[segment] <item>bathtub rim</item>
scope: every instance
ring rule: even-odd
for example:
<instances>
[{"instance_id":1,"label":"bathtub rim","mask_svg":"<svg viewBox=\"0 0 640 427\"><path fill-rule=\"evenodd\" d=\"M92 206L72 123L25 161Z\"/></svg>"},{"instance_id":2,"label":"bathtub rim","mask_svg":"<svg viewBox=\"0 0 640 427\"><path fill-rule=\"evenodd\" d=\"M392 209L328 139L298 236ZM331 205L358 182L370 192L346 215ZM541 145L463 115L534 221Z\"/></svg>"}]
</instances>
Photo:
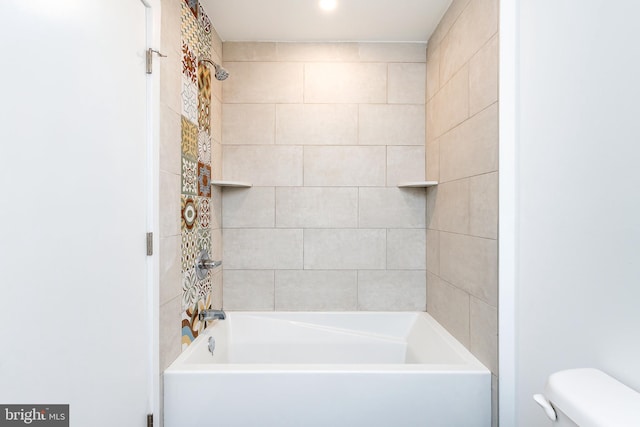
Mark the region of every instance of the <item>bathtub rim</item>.
<instances>
[{"instance_id":1,"label":"bathtub rim","mask_svg":"<svg viewBox=\"0 0 640 427\"><path fill-rule=\"evenodd\" d=\"M181 374L196 374L205 372L218 374L259 373L273 373L284 374L288 373L309 374L322 372L327 373L363 373L396 374L400 373L413 374L423 373L436 374L464 374L491 375L490 371L479 360L428 313L411 311L402 312L394 311L246 311L228 311L228 320L217 320L211 323L164 371L164 375ZM232 319L234 315L259 315L276 316L281 314L292 315L300 314L323 315L374 315L378 314L393 315L412 315L427 322L432 329L463 359L465 363L394 363L374 364L370 363L336 364L261 363L184 363L200 346L205 346L209 336L216 331L216 325Z\"/></svg>"}]
</instances>

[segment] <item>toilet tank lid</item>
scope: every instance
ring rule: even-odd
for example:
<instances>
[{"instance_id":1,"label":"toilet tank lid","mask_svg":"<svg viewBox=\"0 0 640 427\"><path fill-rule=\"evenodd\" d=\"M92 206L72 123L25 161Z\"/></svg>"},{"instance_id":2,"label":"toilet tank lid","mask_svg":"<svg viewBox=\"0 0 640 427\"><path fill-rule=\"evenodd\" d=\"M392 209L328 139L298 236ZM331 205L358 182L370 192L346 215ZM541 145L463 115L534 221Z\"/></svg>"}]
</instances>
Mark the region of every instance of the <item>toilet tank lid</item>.
<instances>
[{"instance_id":1,"label":"toilet tank lid","mask_svg":"<svg viewBox=\"0 0 640 427\"><path fill-rule=\"evenodd\" d=\"M552 405L564 413L576 423L582 427L609 426L623 427L630 426L640 426L640 393L621 383L603 372L596 369L574 369L557 372L549 376L545 389L545 395Z\"/></svg>"}]
</instances>

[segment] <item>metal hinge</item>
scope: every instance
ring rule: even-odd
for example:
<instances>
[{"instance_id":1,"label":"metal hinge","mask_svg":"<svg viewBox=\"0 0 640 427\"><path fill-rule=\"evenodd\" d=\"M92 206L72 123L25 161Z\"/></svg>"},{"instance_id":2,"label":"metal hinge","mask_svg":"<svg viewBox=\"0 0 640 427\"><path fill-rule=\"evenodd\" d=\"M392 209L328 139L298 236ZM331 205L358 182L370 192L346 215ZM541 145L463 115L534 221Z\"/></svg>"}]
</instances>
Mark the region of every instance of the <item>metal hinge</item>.
<instances>
[{"instance_id":1,"label":"metal hinge","mask_svg":"<svg viewBox=\"0 0 640 427\"><path fill-rule=\"evenodd\" d=\"M167 56L158 51L151 48L149 48L146 52L146 73L148 74L152 74L153 68L153 55L154 53L158 55L160 57L167 57Z\"/></svg>"},{"instance_id":2,"label":"metal hinge","mask_svg":"<svg viewBox=\"0 0 640 427\"><path fill-rule=\"evenodd\" d=\"M147 417L147 427L153 427L153 414L148 414Z\"/></svg>"},{"instance_id":3,"label":"metal hinge","mask_svg":"<svg viewBox=\"0 0 640 427\"><path fill-rule=\"evenodd\" d=\"M146 234L146 240L147 252L147 256L152 256L153 254L153 234L154 233L150 232Z\"/></svg>"}]
</instances>

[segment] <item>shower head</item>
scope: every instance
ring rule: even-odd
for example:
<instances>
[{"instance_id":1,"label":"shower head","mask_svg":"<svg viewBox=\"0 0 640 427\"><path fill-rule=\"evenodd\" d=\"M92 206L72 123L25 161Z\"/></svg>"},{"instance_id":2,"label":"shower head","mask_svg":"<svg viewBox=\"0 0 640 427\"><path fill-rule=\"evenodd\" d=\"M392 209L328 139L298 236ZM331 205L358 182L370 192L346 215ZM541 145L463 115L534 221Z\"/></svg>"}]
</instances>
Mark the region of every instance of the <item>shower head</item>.
<instances>
[{"instance_id":1,"label":"shower head","mask_svg":"<svg viewBox=\"0 0 640 427\"><path fill-rule=\"evenodd\" d=\"M200 63L207 63L214 66L215 70L215 78L220 81L222 81L228 78L229 77L229 73L222 67L218 64L207 58L202 58L204 59L200 59Z\"/></svg>"}]
</instances>

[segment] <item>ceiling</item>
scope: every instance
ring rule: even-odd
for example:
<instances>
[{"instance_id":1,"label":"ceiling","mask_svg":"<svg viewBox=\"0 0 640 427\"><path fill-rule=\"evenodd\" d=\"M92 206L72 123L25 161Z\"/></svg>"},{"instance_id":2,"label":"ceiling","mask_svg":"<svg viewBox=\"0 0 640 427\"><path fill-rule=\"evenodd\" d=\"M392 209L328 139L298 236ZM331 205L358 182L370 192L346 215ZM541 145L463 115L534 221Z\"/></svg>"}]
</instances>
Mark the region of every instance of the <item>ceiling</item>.
<instances>
[{"instance_id":1,"label":"ceiling","mask_svg":"<svg viewBox=\"0 0 640 427\"><path fill-rule=\"evenodd\" d=\"M319 0L200 0L223 41L297 41L301 42L322 41L426 42L449 6L452 0L338 0L337 8L329 13L319 8Z\"/></svg>"}]
</instances>

